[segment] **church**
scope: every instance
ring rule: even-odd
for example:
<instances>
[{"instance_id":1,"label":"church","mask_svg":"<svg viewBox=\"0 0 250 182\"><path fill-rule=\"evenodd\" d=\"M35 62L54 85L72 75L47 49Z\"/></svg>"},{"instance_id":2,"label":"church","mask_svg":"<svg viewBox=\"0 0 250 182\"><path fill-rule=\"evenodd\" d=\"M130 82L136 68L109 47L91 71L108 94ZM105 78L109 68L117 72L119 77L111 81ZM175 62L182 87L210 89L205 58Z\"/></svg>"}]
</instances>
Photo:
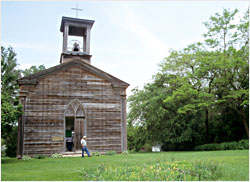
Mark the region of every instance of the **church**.
<instances>
[{"instance_id":1,"label":"church","mask_svg":"<svg viewBox=\"0 0 250 182\"><path fill-rule=\"evenodd\" d=\"M87 144L90 152L100 152L115 151L119 153L127 150L126 93L129 84L97 68L91 64L90 45L90 32L95 21L91 20L67 17L62 17L60 29L63 35L63 46L59 65L47 69L31 75L22 78L17 81L20 87L19 99L23 106L23 115L19 118L18 125L18 133L17 156L30 155L28 156L41 155L51 155L55 153L75 153L81 151L80 141L83 136L87 136ZM73 37L78 37L82 41L74 40L69 40Z\"/></svg>"}]
</instances>

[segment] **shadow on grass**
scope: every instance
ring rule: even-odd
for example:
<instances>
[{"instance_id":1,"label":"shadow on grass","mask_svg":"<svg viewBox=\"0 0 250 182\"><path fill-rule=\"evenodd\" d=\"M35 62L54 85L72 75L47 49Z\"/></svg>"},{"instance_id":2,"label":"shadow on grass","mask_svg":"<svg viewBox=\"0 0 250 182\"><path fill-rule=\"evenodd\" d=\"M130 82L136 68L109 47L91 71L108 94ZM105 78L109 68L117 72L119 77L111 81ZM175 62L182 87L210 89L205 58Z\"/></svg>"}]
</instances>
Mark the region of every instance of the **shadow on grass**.
<instances>
[{"instance_id":1,"label":"shadow on grass","mask_svg":"<svg viewBox=\"0 0 250 182\"><path fill-rule=\"evenodd\" d=\"M2 157L1 160L1 164L12 164L17 163L20 161L18 159L14 158L10 158Z\"/></svg>"}]
</instances>

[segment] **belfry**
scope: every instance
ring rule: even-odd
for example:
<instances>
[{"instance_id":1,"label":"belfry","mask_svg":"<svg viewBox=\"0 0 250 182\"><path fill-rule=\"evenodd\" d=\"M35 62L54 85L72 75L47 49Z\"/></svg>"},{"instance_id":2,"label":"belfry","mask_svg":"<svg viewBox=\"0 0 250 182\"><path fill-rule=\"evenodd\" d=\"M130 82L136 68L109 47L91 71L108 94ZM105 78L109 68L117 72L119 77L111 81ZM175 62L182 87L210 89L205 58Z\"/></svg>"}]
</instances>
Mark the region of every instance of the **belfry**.
<instances>
[{"instance_id":1,"label":"belfry","mask_svg":"<svg viewBox=\"0 0 250 182\"><path fill-rule=\"evenodd\" d=\"M89 63L91 58L90 51L90 35L91 29L95 21L91 20L79 19L66 17L62 17L62 20L60 30L63 34L63 49L62 51L60 63L62 63L72 59L74 56L74 58L79 57L83 59L85 61ZM80 38L80 42L79 40L74 40L74 37Z\"/></svg>"}]
</instances>

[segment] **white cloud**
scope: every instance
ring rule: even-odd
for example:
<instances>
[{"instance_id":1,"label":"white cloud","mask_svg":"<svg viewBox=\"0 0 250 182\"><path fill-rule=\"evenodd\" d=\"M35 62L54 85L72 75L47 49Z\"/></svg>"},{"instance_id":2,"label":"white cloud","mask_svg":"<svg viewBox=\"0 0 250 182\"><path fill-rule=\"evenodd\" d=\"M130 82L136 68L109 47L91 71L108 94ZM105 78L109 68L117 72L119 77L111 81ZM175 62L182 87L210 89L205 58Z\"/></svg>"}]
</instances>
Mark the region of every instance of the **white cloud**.
<instances>
[{"instance_id":1,"label":"white cloud","mask_svg":"<svg viewBox=\"0 0 250 182\"><path fill-rule=\"evenodd\" d=\"M155 59L161 59L166 56L167 52L168 54L169 46L167 46L165 42L161 41L157 36L157 35L152 32L146 27L139 23L141 22L140 19L141 17L136 16L136 15L132 10L132 9L127 6L125 8L125 18L121 25L122 26L132 32L136 34L137 37L146 50L144 51L149 55L153 55Z\"/></svg>"},{"instance_id":2,"label":"white cloud","mask_svg":"<svg viewBox=\"0 0 250 182\"><path fill-rule=\"evenodd\" d=\"M31 64L19 64L18 67L18 69L24 70L29 68L33 65Z\"/></svg>"},{"instance_id":3,"label":"white cloud","mask_svg":"<svg viewBox=\"0 0 250 182\"><path fill-rule=\"evenodd\" d=\"M51 46L34 43L25 42L19 43L21 42L2 42L3 46L7 47L10 46L14 48L15 49L29 49L44 52L42 51L47 52L54 52L55 50L54 45L53 47Z\"/></svg>"},{"instance_id":4,"label":"white cloud","mask_svg":"<svg viewBox=\"0 0 250 182\"><path fill-rule=\"evenodd\" d=\"M134 39L130 46L123 46L112 48L105 47L106 51L111 53L109 60L102 60L101 63L98 57L98 61L94 61L93 64L109 73L114 75L130 84L130 86L127 90L127 95L132 95L131 90L136 87L142 88L144 84L151 81L152 75L156 73L158 68L157 64L163 60L163 58L167 56L170 47L158 37L158 35L152 31L142 23L147 21L134 12L132 8L131 9L129 5L125 5L119 8L115 7L111 7L112 11L106 9L106 14L109 18L112 23L120 27L133 37ZM115 58L112 54L114 52L119 56L119 64ZM120 16L114 16L114 14L118 14ZM107 64L107 61L110 63L112 64ZM117 10L120 13L116 13Z\"/></svg>"}]
</instances>

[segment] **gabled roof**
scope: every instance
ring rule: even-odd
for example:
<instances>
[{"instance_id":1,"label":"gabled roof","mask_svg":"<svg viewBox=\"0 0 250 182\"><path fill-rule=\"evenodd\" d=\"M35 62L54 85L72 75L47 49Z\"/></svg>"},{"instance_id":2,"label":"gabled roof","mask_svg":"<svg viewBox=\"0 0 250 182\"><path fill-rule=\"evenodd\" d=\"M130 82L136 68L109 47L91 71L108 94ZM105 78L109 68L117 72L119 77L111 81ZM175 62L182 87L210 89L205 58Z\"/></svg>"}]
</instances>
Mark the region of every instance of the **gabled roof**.
<instances>
[{"instance_id":1,"label":"gabled roof","mask_svg":"<svg viewBox=\"0 0 250 182\"><path fill-rule=\"evenodd\" d=\"M111 82L113 85L113 87L122 87L126 88L130 85L129 84L107 73L93 66L78 59L74 59L74 60L59 64L59 65L46 69L41 71L22 78L17 81L19 85L34 85L38 84L38 81L45 76L49 75L50 74L73 66L76 65L83 69L88 71L106 80Z\"/></svg>"}]
</instances>

